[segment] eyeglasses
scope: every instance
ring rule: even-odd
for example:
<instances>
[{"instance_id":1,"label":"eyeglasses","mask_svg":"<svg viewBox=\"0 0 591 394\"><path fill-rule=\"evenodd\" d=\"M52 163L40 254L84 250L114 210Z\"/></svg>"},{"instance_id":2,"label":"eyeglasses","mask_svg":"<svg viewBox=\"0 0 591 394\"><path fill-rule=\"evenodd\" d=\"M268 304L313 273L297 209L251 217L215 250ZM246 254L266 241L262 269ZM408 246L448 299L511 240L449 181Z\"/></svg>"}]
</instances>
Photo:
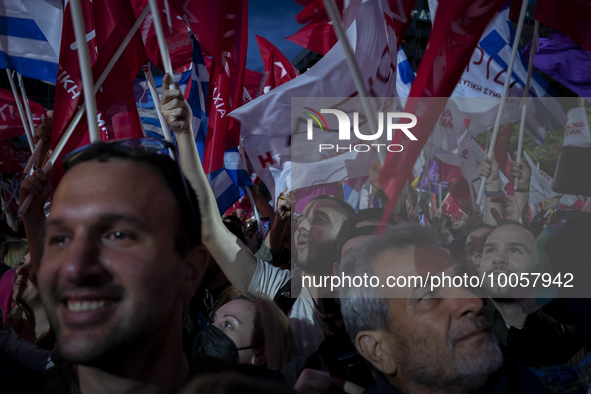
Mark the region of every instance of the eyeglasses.
<instances>
[{"instance_id":1,"label":"eyeglasses","mask_svg":"<svg viewBox=\"0 0 591 394\"><path fill-rule=\"evenodd\" d=\"M175 151L175 145L171 142L162 139L146 137L146 138L116 140L108 142L101 142L80 147L70 152L63 157L62 161L65 172L74 165L80 162L91 160L98 157L101 150L96 148L100 144L110 147L104 150L105 154L108 152L114 152L118 155L132 157L138 157L147 154L160 154L164 155Z\"/></svg>"}]
</instances>

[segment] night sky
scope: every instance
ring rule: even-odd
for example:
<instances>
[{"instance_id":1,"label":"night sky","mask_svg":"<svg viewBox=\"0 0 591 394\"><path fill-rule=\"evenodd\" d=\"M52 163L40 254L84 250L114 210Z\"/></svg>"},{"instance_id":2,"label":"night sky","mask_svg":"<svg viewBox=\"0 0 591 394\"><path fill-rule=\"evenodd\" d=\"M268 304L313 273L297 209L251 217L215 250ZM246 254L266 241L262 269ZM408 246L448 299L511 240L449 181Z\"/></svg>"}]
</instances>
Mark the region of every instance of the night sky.
<instances>
[{"instance_id":1,"label":"night sky","mask_svg":"<svg viewBox=\"0 0 591 394\"><path fill-rule=\"evenodd\" d=\"M254 34L263 36L279 49L289 60L294 60L292 59L304 49L285 38L293 34L304 26L296 22L295 15L304 8L300 5L296 4L294 0L249 0L249 30L247 64L247 68L256 71L263 72L263 64Z\"/></svg>"}]
</instances>

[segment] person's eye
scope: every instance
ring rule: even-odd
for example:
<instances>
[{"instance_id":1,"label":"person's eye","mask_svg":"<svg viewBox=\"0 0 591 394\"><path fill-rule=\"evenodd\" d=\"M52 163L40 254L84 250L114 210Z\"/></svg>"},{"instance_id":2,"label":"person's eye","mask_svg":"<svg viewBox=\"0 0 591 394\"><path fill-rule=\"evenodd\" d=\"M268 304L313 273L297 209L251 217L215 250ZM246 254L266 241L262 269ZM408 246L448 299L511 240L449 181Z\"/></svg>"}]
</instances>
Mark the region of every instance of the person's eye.
<instances>
[{"instance_id":1,"label":"person's eye","mask_svg":"<svg viewBox=\"0 0 591 394\"><path fill-rule=\"evenodd\" d=\"M328 220L326 218L322 217L316 217L313 219L313 223L316 224L324 224L328 223Z\"/></svg>"},{"instance_id":2,"label":"person's eye","mask_svg":"<svg viewBox=\"0 0 591 394\"><path fill-rule=\"evenodd\" d=\"M222 322L222 329L231 329L233 327L231 323L228 321L226 320Z\"/></svg>"},{"instance_id":3,"label":"person's eye","mask_svg":"<svg viewBox=\"0 0 591 394\"><path fill-rule=\"evenodd\" d=\"M489 254L494 252L494 248L490 247L489 248L485 248L483 252L485 254Z\"/></svg>"},{"instance_id":4,"label":"person's eye","mask_svg":"<svg viewBox=\"0 0 591 394\"><path fill-rule=\"evenodd\" d=\"M125 232L117 230L112 231L108 232L105 234L105 238L111 241L121 241L132 240L134 239L133 234L129 232Z\"/></svg>"},{"instance_id":5,"label":"person's eye","mask_svg":"<svg viewBox=\"0 0 591 394\"><path fill-rule=\"evenodd\" d=\"M521 254L521 250L520 250L517 248L511 248L510 250L509 248L509 253L514 254Z\"/></svg>"},{"instance_id":6,"label":"person's eye","mask_svg":"<svg viewBox=\"0 0 591 394\"><path fill-rule=\"evenodd\" d=\"M64 246L68 240L68 236L67 238L66 236L61 234L50 236L48 241L49 245L54 246Z\"/></svg>"}]
</instances>

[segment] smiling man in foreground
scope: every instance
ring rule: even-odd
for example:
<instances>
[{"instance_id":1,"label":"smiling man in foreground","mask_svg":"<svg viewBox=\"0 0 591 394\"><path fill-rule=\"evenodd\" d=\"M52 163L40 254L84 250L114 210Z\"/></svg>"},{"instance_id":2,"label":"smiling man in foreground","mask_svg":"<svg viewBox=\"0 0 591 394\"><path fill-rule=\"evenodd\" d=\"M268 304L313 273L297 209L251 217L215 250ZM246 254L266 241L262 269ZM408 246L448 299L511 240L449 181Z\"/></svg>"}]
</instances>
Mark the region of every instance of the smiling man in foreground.
<instances>
[{"instance_id":1,"label":"smiling man in foreground","mask_svg":"<svg viewBox=\"0 0 591 394\"><path fill-rule=\"evenodd\" d=\"M203 271L199 211L193 193L189 193L177 164L164 154L166 143L145 139L92 144L72 153L64 159L65 174L53 197L51 211L46 224L44 251L38 275L38 283L43 302L56 335L59 353L67 362L47 372L42 379L30 379L37 387L26 392L75 393L137 392L148 393L172 393L178 391L190 377L205 372L232 369L210 357L183 352L182 331L183 304L191 298L200 282Z\"/></svg>"}]
</instances>

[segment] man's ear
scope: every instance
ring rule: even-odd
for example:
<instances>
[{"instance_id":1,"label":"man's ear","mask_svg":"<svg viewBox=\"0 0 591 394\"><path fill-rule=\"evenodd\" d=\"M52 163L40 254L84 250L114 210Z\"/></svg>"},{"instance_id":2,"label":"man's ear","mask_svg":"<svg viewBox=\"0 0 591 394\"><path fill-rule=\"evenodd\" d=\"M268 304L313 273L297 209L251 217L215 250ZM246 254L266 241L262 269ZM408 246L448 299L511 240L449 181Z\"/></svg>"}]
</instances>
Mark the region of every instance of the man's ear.
<instances>
[{"instance_id":1,"label":"man's ear","mask_svg":"<svg viewBox=\"0 0 591 394\"><path fill-rule=\"evenodd\" d=\"M261 346L261 347L254 349L254 353L252 357L250 362L252 365L259 366L263 366L267 364L267 359L265 351L265 346Z\"/></svg>"},{"instance_id":2,"label":"man's ear","mask_svg":"<svg viewBox=\"0 0 591 394\"><path fill-rule=\"evenodd\" d=\"M397 367L394 357L393 349L391 349L386 340L386 336L392 335L380 330L368 330L357 333L355 340L356 347L361 356L372 364L377 369L388 376L396 375Z\"/></svg>"},{"instance_id":3,"label":"man's ear","mask_svg":"<svg viewBox=\"0 0 591 394\"><path fill-rule=\"evenodd\" d=\"M181 296L186 299L190 299L194 294L201 283L207 267L206 264L207 252L204 246L200 245L188 251L183 257L183 274L181 286Z\"/></svg>"}]
</instances>

